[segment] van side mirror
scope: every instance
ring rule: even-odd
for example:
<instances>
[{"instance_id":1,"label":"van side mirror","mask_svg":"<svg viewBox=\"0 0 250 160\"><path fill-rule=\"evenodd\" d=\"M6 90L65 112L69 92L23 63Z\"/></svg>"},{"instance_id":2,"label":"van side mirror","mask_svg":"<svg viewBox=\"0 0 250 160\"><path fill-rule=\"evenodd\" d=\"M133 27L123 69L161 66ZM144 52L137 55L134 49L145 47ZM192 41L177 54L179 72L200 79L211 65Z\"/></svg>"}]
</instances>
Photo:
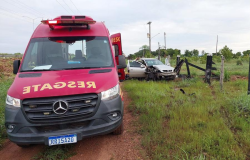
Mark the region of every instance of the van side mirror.
<instances>
[{"instance_id":1,"label":"van side mirror","mask_svg":"<svg viewBox=\"0 0 250 160\"><path fill-rule=\"evenodd\" d=\"M13 63L13 74L17 74L18 71L20 66L20 60L15 60Z\"/></svg>"},{"instance_id":2,"label":"van side mirror","mask_svg":"<svg viewBox=\"0 0 250 160\"><path fill-rule=\"evenodd\" d=\"M127 67L125 59L125 56L121 55L118 56L119 61L119 65L117 65L118 70L119 69L122 69Z\"/></svg>"}]
</instances>

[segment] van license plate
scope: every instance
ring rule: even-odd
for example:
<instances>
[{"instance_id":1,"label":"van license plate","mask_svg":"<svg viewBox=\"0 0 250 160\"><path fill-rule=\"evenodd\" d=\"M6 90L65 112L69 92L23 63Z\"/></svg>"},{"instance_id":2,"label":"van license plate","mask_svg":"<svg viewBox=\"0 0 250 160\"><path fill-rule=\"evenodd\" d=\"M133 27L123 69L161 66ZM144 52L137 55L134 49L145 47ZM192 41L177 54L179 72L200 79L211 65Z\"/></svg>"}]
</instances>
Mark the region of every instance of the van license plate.
<instances>
[{"instance_id":1,"label":"van license plate","mask_svg":"<svg viewBox=\"0 0 250 160\"><path fill-rule=\"evenodd\" d=\"M73 134L71 135L57 136L49 137L49 146L63 144L76 143L77 141L77 135L75 134Z\"/></svg>"}]
</instances>

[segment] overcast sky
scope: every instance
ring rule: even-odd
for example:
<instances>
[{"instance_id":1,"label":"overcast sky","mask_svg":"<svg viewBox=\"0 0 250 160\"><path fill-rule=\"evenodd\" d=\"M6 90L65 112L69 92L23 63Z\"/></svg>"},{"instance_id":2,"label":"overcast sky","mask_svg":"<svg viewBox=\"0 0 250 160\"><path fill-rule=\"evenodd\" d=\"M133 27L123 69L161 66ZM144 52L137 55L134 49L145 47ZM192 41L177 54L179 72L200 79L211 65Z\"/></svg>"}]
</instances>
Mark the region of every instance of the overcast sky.
<instances>
[{"instance_id":1,"label":"overcast sky","mask_svg":"<svg viewBox=\"0 0 250 160\"><path fill-rule=\"evenodd\" d=\"M120 32L122 35L123 52L127 55L138 51L143 44L149 45L147 35L149 28L147 22L152 21L151 28L152 36L156 35L152 40L152 50L156 50L159 42L161 46L164 46L164 32L166 32L166 47L181 49L182 53L187 49L197 49L201 52L203 49L207 52L215 52L216 48L216 36L219 35L219 49L226 45L233 50L234 53L250 49L250 0L150 0L60 0L0 0L0 53L9 53L24 52L33 31L33 19L35 19L34 27L36 27L42 19L51 19L60 15L86 15L90 16L97 21L104 21L111 34Z\"/></svg>"}]
</instances>

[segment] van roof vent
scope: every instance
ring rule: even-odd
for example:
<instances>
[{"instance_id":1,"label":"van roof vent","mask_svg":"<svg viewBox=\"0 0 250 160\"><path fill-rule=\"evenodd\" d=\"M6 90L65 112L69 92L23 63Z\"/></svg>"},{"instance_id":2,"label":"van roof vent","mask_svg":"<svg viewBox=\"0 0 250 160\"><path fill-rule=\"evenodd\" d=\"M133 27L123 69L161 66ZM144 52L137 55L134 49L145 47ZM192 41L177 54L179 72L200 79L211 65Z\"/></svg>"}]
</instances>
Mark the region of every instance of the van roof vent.
<instances>
[{"instance_id":1,"label":"van roof vent","mask_svg":"<svg viewBox=\"0 0 250 160\"><path fill-rule=\"evenodd\" d=\"M61 16L61 19L72 19L72 16Z\"/></svg>"},{"instance_id":2,"label":"van roof vent","mask_svg":"<svg viewBox=\"0 0 250 160\"><path fill-rule=\"evenodd\" d=\"M85 16L75 16L75 19L85 19Z\"/></svg>"}]
</instances>

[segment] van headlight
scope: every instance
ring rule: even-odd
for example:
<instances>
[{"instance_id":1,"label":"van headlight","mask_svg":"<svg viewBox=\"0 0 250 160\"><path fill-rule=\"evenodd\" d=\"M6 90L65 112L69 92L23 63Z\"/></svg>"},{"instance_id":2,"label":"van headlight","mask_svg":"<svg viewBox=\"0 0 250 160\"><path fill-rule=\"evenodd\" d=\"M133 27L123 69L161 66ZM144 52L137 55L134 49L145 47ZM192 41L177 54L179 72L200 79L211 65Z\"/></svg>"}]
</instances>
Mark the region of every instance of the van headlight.
<instances>
[{"instance_id":1,"label":"van headlight","mask_svg":"<svg viewBox=\"0 0 250 160\"><path fill-rule=\"evenodd\" d=\"M14 98L8 95L7 94L6 100L6 104L12 106L16 107L20 107L20 99Z\"/></svg>"},{"instance_id":2,"label":"van headlight","mask_svg":"<svg viewBox=\"0 0 250 160\"><path fill-rule=\"evenodd\" d=\"M105 91L101 92L101 97L102 95L101 99L104 100L110 100L116 98L118 96L120 91L119 84L116 85L116 86L112 88Z\"/></svg>"}]
</instances>

